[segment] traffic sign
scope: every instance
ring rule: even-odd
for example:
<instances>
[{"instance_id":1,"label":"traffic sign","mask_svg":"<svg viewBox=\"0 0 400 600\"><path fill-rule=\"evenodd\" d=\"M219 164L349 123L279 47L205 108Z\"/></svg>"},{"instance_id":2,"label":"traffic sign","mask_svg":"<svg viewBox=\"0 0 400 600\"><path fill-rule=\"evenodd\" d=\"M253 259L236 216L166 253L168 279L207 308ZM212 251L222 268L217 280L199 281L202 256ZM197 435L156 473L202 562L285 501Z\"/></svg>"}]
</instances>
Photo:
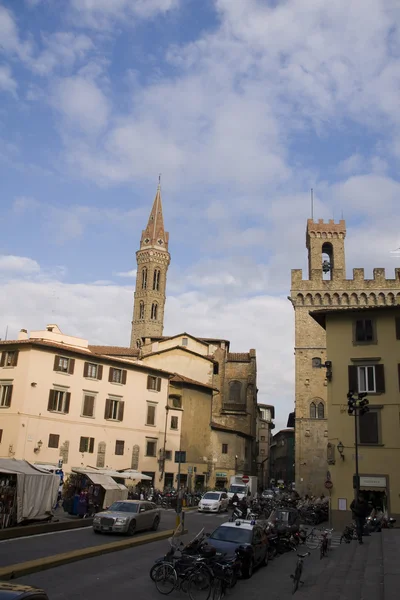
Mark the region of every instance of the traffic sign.
<instances>
[{"instance_id":1,"label":"traffic sign","mask_svg":"<svg viewBox=\"0 0 400 600\"><path fill-rule=\"evenodd\" d=\"M329 490L331 490L333 488L333 484L331 480L326 480L325 483L325 488Z\"/></svg>"},{"instance_id":2,"label":"traffic sign","mask_svg":"<svg viewBox=\"0 0 400 600\"><path fill-rule=\"evenodd\" d=\"M243 475L242 479L243 483L247 484L249 481L249 476L247 475Z\"/></svg>"}]
</instances>

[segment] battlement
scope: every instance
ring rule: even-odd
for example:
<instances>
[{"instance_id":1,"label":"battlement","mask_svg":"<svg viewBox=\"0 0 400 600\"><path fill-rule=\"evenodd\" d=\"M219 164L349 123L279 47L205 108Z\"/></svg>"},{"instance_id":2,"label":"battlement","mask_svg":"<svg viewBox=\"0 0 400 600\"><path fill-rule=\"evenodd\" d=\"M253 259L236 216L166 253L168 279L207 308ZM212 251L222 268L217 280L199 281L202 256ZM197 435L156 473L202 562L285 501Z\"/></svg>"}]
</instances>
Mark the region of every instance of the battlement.
<instances>
[{"instance_id":1,"label":"battlement","mask_svg":"<svg viewBox=\"0 0 400 600\"><path fill-rule=\"evenodd\" d=\"M400 268L395 268L395 279L386 279L385 268L373 268L373 279L365 279L364 272L364 268L353 268L353 279L342 279L326 280L322 279L322 274L317 278L307 279L303 279L303 273L302 269L292 269L291 274L291 288L294 290L320 291L321 290L341 290L345 291L349 289L375 289L400 290Z\"/></svg>"},{"instance_id":2,"label":"battlement","mask_svg":"<svg viewBox=\"0 0 400 600\"><path fill-rule=\"evenodd\" d=\"M309 246L311 238L337 239L344 239L346 236L346 225L345 220L341 219L337 224L332 218L326 223L322 218L315 222L312 218L307 220L306 237L306 243L308 248Z\"/></svg>"}]
</instances>

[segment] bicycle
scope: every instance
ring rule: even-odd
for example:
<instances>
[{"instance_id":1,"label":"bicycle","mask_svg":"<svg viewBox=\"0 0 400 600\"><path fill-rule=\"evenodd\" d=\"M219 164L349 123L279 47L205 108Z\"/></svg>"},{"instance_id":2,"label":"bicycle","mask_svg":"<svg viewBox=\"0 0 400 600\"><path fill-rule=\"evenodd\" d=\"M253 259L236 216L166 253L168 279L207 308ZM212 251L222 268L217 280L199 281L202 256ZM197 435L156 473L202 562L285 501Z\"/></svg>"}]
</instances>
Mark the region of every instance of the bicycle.
<instances>
[{"instance_id":1,"label":"bicycle","mask_svg":"<svg viewBox=\"0 0 400 600\"><path fill-rule=\"evenodd\" d=\"M153 576L156 587L159 592L164 595L169 595L172 591L177 590L188 593L191 600L199 600L197 592L202 592L201 596L202 600L208 600L211 593L211 574L210 570L204 563L204 558L187 557L189 559L184 561L180 558L175 560L174 563L168 562L161 562L153 572Z\"/></svg>"},{"instance_id":2,"label":"bicycle","mask_svg":"<svg viewBox=\"0 0 400 600\"><path fill-rule=\"evenodd\" d=\"M304 554L297 554L297 560L296 567L294 575L289 576L293 579L292 590L292 594L293 594L297 591L299 584L300 583L305 584L303 583L305 582L301 581L301 577L303 569L303 563L305 558L311 554L312 553L308 552Z\"/></svg>"}]
</instances>

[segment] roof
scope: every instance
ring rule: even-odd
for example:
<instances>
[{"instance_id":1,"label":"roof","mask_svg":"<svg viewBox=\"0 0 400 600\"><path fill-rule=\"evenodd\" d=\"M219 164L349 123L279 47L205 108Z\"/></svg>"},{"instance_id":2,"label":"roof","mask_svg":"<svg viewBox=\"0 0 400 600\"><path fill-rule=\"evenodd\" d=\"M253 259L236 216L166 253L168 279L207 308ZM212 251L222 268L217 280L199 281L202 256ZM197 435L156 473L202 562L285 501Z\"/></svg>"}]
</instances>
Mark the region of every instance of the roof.
<instances>
[{"instance_id":1,"label":"roof","mask_svg":"<svg viewBox=\"0 0 400 600\"><path fill-rule=\"evenodd\" d=\"M273 438L275 438L281 434L286 434L293 433L294 435L294 428L285 428L279 431L275 434L274 434Z\"/></svg>"},{"instance_id":2,"label":"roof","mask_svg":"<svg viewBox=\"0 0 400 600\"><path fill-rule=\"evenodd\" d=\"M151 337L149 338L153 341L163 341L175 338L176 337L187 336L199 341L207 343L218 342L224 342L229 345L230 345L230 341L225 339L219 338L215 338L198 337L188 333L184 332L185 333L178 334L171 336L163 336Z\"/></svg>"},{"instance_id":3,"label":"roof","mask_svg":"<svg viewBox=\"0 0 400 600\"><path fill-rule=\"evenodd\" d=\"M328 308L309 311L310 316L319 324L325 329L326 323L326 315L333 314L343 313L366 312L372 311L375 312L387 311L391 310L400 311L400 304L395 305L389 305L357 306L350 306L346 307L342 306Z\"/></svg>"},{"instance_id":4,"label":"roof","mask_svg":"<svg viewBox=\"0 0 400 600\"><path fill-rule=\"evenodd\" d=\"M177 373L176 372L170 380L171 382L182 383L186 383L192 385L209 389L210 391L214 391L218 392L219 390L216 388L210 385L194 380L184 376Z\"/></svg>"},{"instance_id":5,"label":"roof","mask_svg":"<svg viewBox=\"0 0 400 600\"><path fill-rule=\"evenodd\" d=\"M168 249L169 234L165 231L163 217L161 193L161 187L159 182L146 229L142 231L140 247L142 249L151 246L164 251Z\"/></svg>"},{"instance_id":6,"label":"roof","mask_svg":"<svg viewBox=\"0 0 400 600\"><path fill-rule=\"evenodd\" d=\"M128 356L137 357L139 354L139 349L135 348L114 346L93 345L89 345L89 350L93 353L101 355L106 355L126 357Z\"/></svg>"},{"instance_id":7,"label":"roof","mask_svg":"<svg viewBox=\"0 0 400 600\"><path fill-rule=\"evenodd\" d=\"M224 425L220 425L220 424L215 422L210 422L210 426L212 429L221 431L229 433L233 433L242 437L250 438L254 438L255 437L250 434L248 434L236 429L230 428Z\"/></svg>"},{"instance_id":8,"label":"roof","mask_svg":"<svg viewBox=\"0 0 400 600\"><path fill-rule=\"evenodd\" d=\"M135 369L160 373L169 376L174 374L161 368L153 367L142 362L137 361L133 362L127 358L108 355L95 353L90 350L90 346L86 349L46 340L31 338L33 339L21 340L14 340L0 341L0 348L9 346L13 347L18 346L29 346L52 350L61 350L63 355L64 354L78 355L80 357L84 356L89 359L93 357L97 359L101 358L109 363L116 363L119 365L129 366ZM106 346L105 348L111 348Z\"/></svg>"},{"instance_id":9,"label":"roof","mask_svg":"<svg viewBox=\"0 0 400 600\"><path fill-rule=\"evenodd\" d=\"M187 347L179 345L176 345L171 347L159 350L143 355L142 358L143 361L147 359L148 357L153 356L167 352L177 349L191 354L202 358L211 362L216 362L213 358L208 355L204 355L189 349Z\"/></svg>"}]
</instances>

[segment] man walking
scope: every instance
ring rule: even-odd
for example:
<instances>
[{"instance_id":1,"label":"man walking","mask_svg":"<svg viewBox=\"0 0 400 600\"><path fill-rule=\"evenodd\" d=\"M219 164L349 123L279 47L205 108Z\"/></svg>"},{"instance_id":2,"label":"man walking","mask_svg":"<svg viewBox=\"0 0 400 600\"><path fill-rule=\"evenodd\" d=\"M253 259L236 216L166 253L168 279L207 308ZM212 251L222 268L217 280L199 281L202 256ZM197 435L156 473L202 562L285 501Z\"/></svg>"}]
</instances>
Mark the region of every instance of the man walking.
<instances>
[{"instance_id":1,"label":"man walking","mask_svg":"<svg viewBox=\"0 0 400 600\"><path fill-rule=\"evenodd\" d=\"M362 539L365 522L369 512L369 508L367 503L365 501L363 495L359 493L357 498L351 502L350 509L352 510L353 518L356 523L356 528L359 544L363 544L363 539Z\"/></svg>"}]
</instances>

